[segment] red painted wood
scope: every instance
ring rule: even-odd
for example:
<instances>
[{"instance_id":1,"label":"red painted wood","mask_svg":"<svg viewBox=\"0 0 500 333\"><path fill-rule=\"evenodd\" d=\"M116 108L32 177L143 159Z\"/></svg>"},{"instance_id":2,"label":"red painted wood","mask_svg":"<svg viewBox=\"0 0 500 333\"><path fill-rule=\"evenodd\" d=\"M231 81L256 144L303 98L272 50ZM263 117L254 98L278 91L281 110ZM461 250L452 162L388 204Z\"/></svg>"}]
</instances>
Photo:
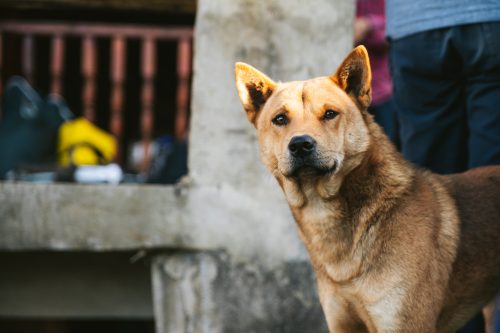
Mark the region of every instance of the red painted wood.
<instances>
[{"instance_id":1,"label":"red painted wood","mask_svg":"<svg viewBox=\"0 0 500 333\"><path fill-rule=\"evenodd\" d=\"M96 46L94 37L90 35L86 35L82 40L81 70L84 82L83 83L82 99L83 105L83 114L89 121L94 122L96 118L95 113L95 95L96 89L95 85L96 67Z\"/></svg>"},{"instance_id":2,"label":"red painted wood","mask_svg":"<svg viewBox=\"0 0 500 333\"><path fill-rule=\"evenodd\" d=\"M178 44L177 65L178 84L177 93L177 109L175 123L175 133L178 140L185 140L187 137L187 130L188 124L187 124L189 101L189 82L191 71L191 39L181 39Z\"/></svg>"},{"instance_id":3,"label":"red painted wood","mask_svg":"<svg viewBox=\"0 0 500 333\"><path fill-rule=\"evenodd\" d=\"M34 69L33 71L34 48L34 38L32 34L27 34L23 36L22 45L22 68L23 74L27 81L33 84L33 75Z\"/></svg>"},{"instance_id":4,"label":"red painted wood","mask_svg":"<svg viewBox=\"0 0 500 333\"><path fill-rule=\"evenodd\" d=\"M176 94L176 103L175 134L178 139L184 140L187 136L192 47L193 29L184 27L153 27L133 25L115 25L76 23L67 24L50 22L31 23L15 21L1 21L0 26L0 87L1 89L2 61L2 32L9 32L23 35L22 54L22 70L29 82L33 83L34 67L34 36L45 35L52 38L52 56L50 64L50 70L52 78L51 93L63 94L63 86L65 38L69 36L82 37L82 44L81 71L83 78L82 103L84 115L91 121L95 121L96 117L95 102L96 98L97 52L96 38L104 37L111 38L111 52L110 75L111 85L110 108L110 130L121 144L123 133L123 114L126 53L126 39L131 38L139 38L142 42L141 74L143 79L141 91L141 106L140 123L141 137L144 147L144 162L142 166L143 171L147 171L154 126L154 106L155 98L154 83L156 68L156 43L160 40L173 40L178 42L177 61L177 68L178 86ZM122 162L121 153L119 149L117 161Z\"/></svg>"},{"instance_id":5,"label":"red painted wood","mask_svg":"<svg viewBox=\"0 0 500 333\"><path fill-rule=\"evenodd\" d=\"M60 35L55 35L52 39L52 48L51 69L52 81L51 92L55 94L62 95L62 87L64 64L64 38Z\"/></svg>"},{"instance_id":6,"label":"red painted wood","mask_svg":"<svg viewBox=\"0 0 500 333\"><path fill-rule=\"evenodd\" d=\"M12 32L26 34L35 34L52 35L56 32L60 34L81 36L84 35L92 35L96 37L106 37L119 35L125 38L139 38L166 39L175 40L185 38L192 38L194 29L186 27L171 27L167 28L159 27L147 27L139 25L110 25L83 23L75 22L71 24L60 24L52 22L42 22L32 23L13 21L2 21L0 24L0 31Z\"/></svg>"},{"instance_id":7,"label":"red painted wood","mask_svg":"<svg viewBox=\"0 0 500 333\"><path fill-rule=\"evenodd\" d=\"M142 106L141 115L141 132L144 155L141 171L146 172L149 168L150 154L150 150L153 132L153 123L154 119L153 115L154 95L154 76L156 68L156 42L151 38L146 38L142 41L141 60L141 69L143 80L141 99Z\"/></svg>"},{"instance_id":8,"label":"red painted wood","mask_svg":"<svg viewBox=\"0 0 500 333\"><path fill-rule=\"evenodd\" d=\"M123 129L123 114L124 87L125 73L126 51L126 42L122 35L118 35L113 38L111 46L111 73L110 73L112 85L111 96L111 112L110 125L111 133L116 137L118 144L117 160L121 162L122 155L120 147Z\"/></svg>"}]
</instances>

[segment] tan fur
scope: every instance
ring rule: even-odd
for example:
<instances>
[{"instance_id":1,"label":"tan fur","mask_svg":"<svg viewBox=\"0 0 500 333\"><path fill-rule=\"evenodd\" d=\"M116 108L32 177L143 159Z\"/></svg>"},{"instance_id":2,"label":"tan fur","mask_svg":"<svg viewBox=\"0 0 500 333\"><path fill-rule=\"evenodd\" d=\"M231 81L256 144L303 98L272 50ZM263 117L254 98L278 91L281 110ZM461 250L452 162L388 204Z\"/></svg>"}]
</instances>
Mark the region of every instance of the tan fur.
<instances>
[{"instance_id":1,"label":"tan fur","mask_svg":"<svg viewBox=\"0 0 500 333\"><path fill-rule=\"evenodd\" d=\"M316 272L319 294L330 332L360 332L381 333L398 332L441 333L454 332L493 298L500 284L500 167L479 168L462 174L442 176L418 169L404 161L366 110L371 100L371 75L366 48L358 47L349 54L334 75L303 81L276 83L254 68L242 63L236 64L236 86L249 121L256 127L263 161L283 189ZM291 138L307 134L317 142L313 170L295 168L288 148ZM289 122L279 127L272 120L278 115L285 115ZM338 114L334 119L325 119L325 110L335 110Z\"/></svg>"}]
</instances>

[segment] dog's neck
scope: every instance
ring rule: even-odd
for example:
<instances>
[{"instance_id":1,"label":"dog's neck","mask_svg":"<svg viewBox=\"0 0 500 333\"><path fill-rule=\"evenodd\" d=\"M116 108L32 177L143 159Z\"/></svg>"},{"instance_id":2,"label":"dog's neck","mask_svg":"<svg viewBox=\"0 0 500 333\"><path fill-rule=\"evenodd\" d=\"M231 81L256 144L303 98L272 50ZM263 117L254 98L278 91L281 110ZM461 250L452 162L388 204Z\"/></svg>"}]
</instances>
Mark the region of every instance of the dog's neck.
<instances>
[{"instance_id":1,"label":"dog's neck","mask_svg":"<svg viewBox=\"0 0 500 333\"><path fill-rule=\"evenodd\" d=\"M409 190L413 180L413 170L397 152L379 126L372 120L371 116L366 115L365 120L372 138L367 152L352 158L346 169L340 170L328 179L320 179L305 182L301 179L280 181L300 230L300 234L310 253L321 254L315 257L311 256L314 265L324 267L338 262L335 272L337 280L349 280L362 272L362 258L368 254L359 252L361 248L373 248L372 243L361 246L361 242L377 242L370 237L366 237L370 229L380 222L379 217L396 205L402 193Z\"/></svg>"}]
</instances>

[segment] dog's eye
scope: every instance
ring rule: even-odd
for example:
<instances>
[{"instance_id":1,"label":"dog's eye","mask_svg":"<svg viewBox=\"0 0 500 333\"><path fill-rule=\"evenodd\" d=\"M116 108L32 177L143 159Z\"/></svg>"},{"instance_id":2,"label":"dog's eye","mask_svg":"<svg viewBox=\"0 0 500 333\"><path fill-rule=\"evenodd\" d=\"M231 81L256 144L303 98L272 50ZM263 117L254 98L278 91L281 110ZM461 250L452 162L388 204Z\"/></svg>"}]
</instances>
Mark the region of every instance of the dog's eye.
<instances>
[{"instance_id":1,"label":"dog's eye","mask_svg":"<svg viewBox=\"0 0 500 333\"><path fill-rule=\"evenodd\" d=\"M287 116L283 114L279 114L272 119L273 124L277 125L278 126L283 126L287 124L288 124L289 120Z\"/></svg>"},{"instance_id":2,"label":"dog's eye","mask_svg":"<svg viewBox=\"0 0 500 333\"><path fill-rule=\"evenodd\" d=\"M335 118L338 114L339 113L331 109L327 109L324 114L323 117L324 120L330 120Z\"/></svg>"}]
</instances>

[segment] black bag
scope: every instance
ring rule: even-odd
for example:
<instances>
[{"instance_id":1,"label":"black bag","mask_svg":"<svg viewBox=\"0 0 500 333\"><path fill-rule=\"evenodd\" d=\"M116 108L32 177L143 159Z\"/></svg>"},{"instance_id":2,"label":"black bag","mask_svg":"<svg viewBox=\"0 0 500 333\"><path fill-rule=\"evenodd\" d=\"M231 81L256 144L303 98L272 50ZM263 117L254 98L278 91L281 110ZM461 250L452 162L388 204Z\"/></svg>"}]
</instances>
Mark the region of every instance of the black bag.
<instances>
[{"instance_id":1,"label":"black bag","mask_svg":"<svg viewBox=\"0 0 500 333\"><path fill-rule=\"evenodd\" d=\"M164 137L156 140L159 147L157 155L153 157L150 170L146 180L147 183L174 184L178 182L182 177L188 173L187 158L188 160L188 145L186 141L181 142L168 137Z\"/></svg>"},{"instance_id":2,"label":"black bag","mask_svg":"<svg viewBox=\"0 0 500 333\"><path fill-rule=\"evenodd\" d=\"M0 179L4 179L8 171L23 165L56 164L56 150L58 131L59 126L66 120L71 119L72 115L62 98L55 96L50 96L45 102L41 97L22 77L13 77L8 81L3 98L2 118L0 122Z\"/></svg>"}]
</instances>

